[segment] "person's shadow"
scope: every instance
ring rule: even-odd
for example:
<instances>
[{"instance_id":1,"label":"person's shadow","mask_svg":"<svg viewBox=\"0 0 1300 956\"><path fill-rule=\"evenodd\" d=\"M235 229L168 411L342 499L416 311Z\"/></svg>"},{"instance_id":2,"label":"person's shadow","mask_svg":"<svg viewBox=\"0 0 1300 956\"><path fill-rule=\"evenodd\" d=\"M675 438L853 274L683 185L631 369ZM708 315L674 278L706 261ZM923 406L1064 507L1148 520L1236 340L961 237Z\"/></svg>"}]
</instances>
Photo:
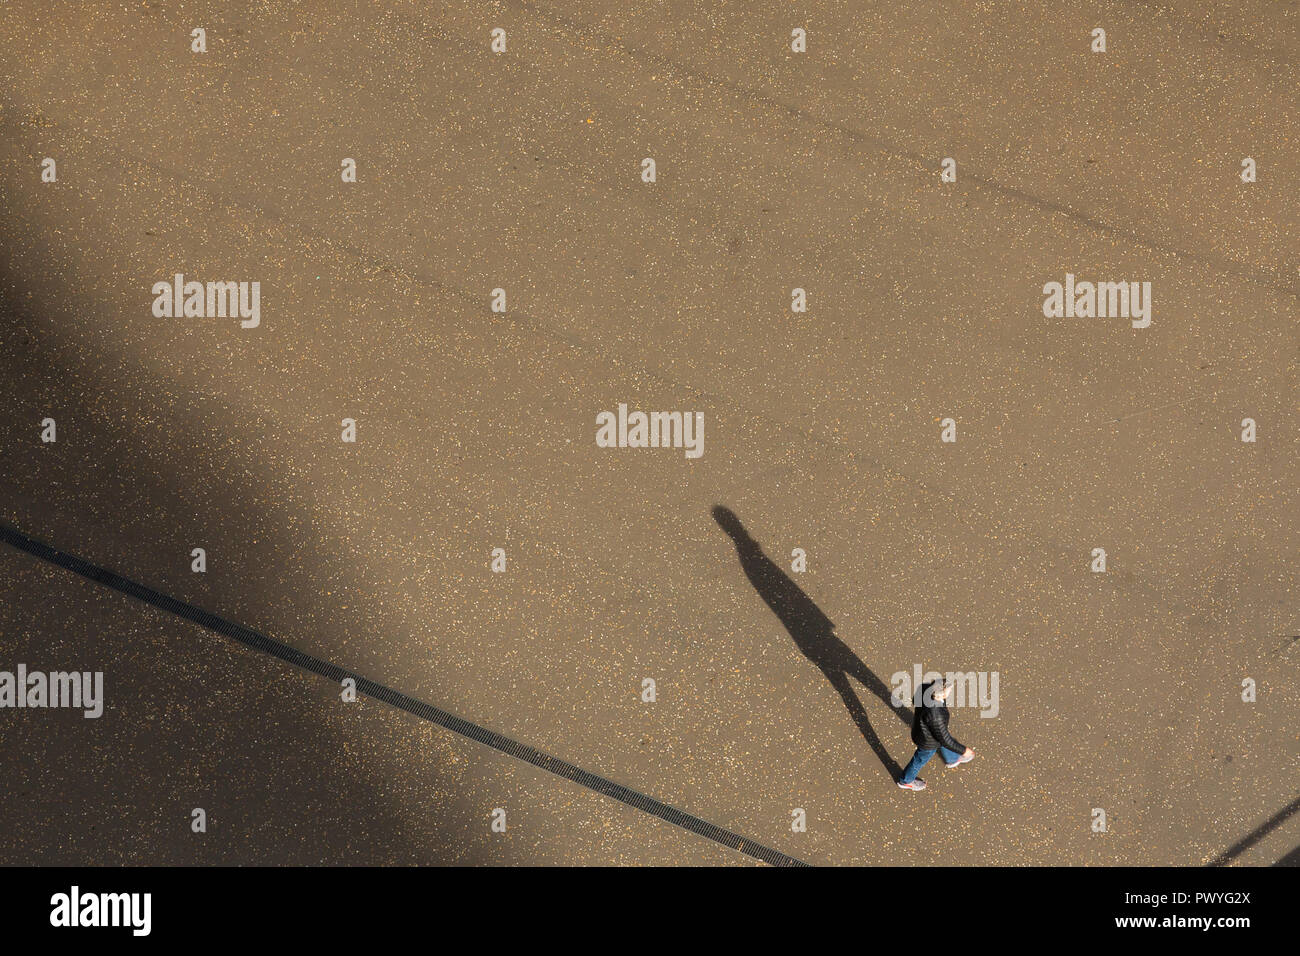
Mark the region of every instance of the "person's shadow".
<instances>
[{"instance_id":1,"label":"person's shadow","mask_svg":"<svg viewBox=\"0 0 1300 956\"><path fill-rule=\"evenodd\" d=\"M871 724L864 707L850 682L851 677L886 704L904 724L911 726L911 710L894 705L890 690L834 632L834 624L791 578L774 562L766 556L733 512L720 505L712 509L713 518L734 541L742 568L754 588L778 617L803 655L819 668L838 693L866 741L895 780L903 771L888 753Z\"/></svg>"}]
</instances>

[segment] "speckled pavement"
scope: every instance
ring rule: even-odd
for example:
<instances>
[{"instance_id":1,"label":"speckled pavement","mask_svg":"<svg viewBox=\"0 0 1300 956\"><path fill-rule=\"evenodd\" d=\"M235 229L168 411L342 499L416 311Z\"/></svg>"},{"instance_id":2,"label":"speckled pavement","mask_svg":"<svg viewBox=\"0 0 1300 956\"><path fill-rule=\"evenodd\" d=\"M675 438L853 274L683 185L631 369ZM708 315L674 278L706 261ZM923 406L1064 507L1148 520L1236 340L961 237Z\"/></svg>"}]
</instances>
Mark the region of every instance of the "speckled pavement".
<instances>
[{"instance_id":1,"label":"speckled pavement","mask_svg":"<svg viewBox=\"0 0 1300 956\"><path fill-rule=\"evenodd\" d=\"M1250 836L1300 792L1297 444L1300 4L1257 1L1120 5L518 2L507 3L15 3L0 14L0 521L814 864L1207 864ZM0 862L751 864L747 858L372 702L342 703L336 688L8 549L0 551L0 665L105 670L105 716L1 709ZM928 766L926 793L901 793L839 693L749 581L713 507L727 506L875 678L922 667L999 673L999 716L956 709L953 729L979 756L955 772ZM597 448L595 417L619 405L705 414L704 451ZM1066 276L1152 282L1153 320L1044 317L1042 285ZM151 287L179 271L193 279L261 282L261 320L155 317ZM864 718L897 765L912 754L906 725L868 689L853 684ZM1300 847L1300 815L1291 815L1228 862L1268 866ZM210 807L208 833L189 832L194 806ZM808 30L808 53L790 51L792 28ZM942 158L957 159L957 182L940 182ZM1258 161L1258 182L1240 182L1245 156ZM1096 26L1107 29L1107 53L1088 49ZM790 311L794 287L807 289L808 312ZM206 549L207 572L191 573L192 548ZM1089 571L1094 547L1107 550L1106 573Z\"/></svg>"}]
</instances>

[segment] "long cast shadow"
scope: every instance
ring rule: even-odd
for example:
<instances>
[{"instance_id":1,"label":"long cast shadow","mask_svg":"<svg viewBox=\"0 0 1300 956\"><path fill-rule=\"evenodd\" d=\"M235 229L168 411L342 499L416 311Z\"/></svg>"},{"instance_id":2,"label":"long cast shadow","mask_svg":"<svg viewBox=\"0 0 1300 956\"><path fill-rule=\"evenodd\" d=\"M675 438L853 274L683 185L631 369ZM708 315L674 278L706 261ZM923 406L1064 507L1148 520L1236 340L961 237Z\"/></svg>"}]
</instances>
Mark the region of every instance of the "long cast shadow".
<instances>
[{"instance_id":1,"label":"long cast shadow","mask_svg":"<svg viewBox=\"0 0 1300 956\"><path fill-rule=\"evenodd\" d=\"M906 726L911 724L911 710L893 704L890 690L834 632L835 625L807 595L777 564L767 557L733 512L720 505L712 509L713 518L733 540L744 572L755 589L781 621L802 654L819 669L839 694L855 723L872 750L895 780L903 770L882 744L851 682L855 680L887 705Z\"/></svg>"},{"instance_id":2,"label":"long cast shadow","mask_svg":"<svg viewBox=\"0 0 1300 956\"><path fill-rule=\"evenodd\" d=\"M1210 867L1220 867L1225 866L1277 829L1300 810L1300 797L1298 797L1234 845L1220 854L1206 865ZM1300 851L1299 846L1273 865L1297 866L1297 851Z\"/></svg>"}]
</instances>

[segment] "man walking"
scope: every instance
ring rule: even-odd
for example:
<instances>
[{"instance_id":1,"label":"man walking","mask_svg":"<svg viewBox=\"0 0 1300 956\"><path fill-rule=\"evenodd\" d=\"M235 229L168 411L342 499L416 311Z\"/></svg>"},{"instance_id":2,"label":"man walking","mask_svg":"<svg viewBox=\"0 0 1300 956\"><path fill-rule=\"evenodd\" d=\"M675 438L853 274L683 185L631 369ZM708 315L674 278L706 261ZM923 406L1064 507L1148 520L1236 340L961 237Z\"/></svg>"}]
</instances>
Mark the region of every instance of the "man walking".
<instances>
[{"instance_id":1,"label":"man walking","mask_svg":"<svg viewBox=\"0 0 1300 956\"><path fill-rule=\"evenodd\" d=\"M948 730L949 712L946 702L955 684L942 679L923 684L914 710L911 735L917 749L898 782L899 787L906 790L920 791L926 788L925 782L917 777L920 770L937 752L941 752L945 765L951 769L974 758L974 751L957 741Z\"/></svg>"}]
</instances>

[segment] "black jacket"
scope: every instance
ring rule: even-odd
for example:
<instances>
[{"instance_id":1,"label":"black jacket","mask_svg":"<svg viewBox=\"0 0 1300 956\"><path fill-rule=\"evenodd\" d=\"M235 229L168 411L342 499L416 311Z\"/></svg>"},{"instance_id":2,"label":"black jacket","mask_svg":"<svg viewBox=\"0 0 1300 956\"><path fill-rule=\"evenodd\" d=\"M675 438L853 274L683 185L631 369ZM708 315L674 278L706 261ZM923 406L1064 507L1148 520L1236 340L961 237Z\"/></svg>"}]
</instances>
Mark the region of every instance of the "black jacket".
<instances>
[{"instance_id":1,"label":"black jacket","mask_svg":"<svg viewBox=\"0 0 1300 956\"><path fill-rule=\"evenodd\" d=\"M931 699L931 704L926 706L927 690L931 685L925 684L915 703L911 735L913 741L919 749L934 750L943 747L963 755L967 747L953 737L948 729L950 715L946 703Z\"/></svg>"}]
</instances>

